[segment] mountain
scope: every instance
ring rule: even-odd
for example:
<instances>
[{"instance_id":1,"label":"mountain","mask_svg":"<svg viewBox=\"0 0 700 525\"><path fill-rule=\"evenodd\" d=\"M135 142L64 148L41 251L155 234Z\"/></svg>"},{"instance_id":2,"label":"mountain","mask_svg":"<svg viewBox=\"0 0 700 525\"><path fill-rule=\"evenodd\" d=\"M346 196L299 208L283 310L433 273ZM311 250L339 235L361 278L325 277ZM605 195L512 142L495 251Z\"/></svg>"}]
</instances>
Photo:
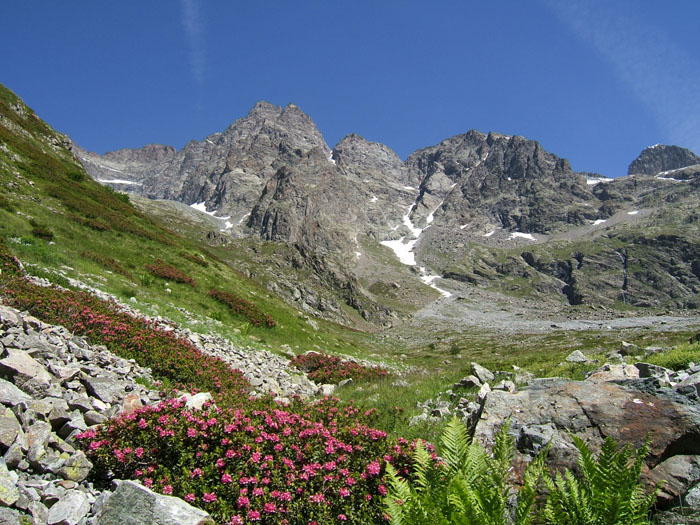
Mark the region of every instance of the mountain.
<instances>
[{"instance_id":1,"label":"mountain","mask_svg":"<svg viewBox=\"0 0 700 525\"><path fill-rule=\"evenodd\" d=\"M658 144L644 149L636 159L629 165L628 174L641 174L654 175L687 167L700 164L700 157L688 149L675 146L670 146Z\"/></svg>"},{"instance_id":2,"label":"mountain","mask_svg":"<svg viewBox=\"0 0 700 525\"><path fill-rule=\"evenodd\" d=\"M700 305L700 248L697 225L700 157L677 146L657 146L644 150L630 166L630 175L615 179L573 170L568 161L544 150L538 142L521 137L473 130L412 153L404 162L389 148L351 133L330 150L310 117L293 104L283 108L261 101L243 118L234 122L226 131L189 143L181 150L156 145L98 155L74 146L76 154L92 177L116 188L155 198L181 201L222 219L220 229L208 236L224 243L243 238L283 244L293 249L283 261L269 261L260 249L251 257L270 272L266 285L293 302L300 300L291 269L303 270L309 282L318 281L316 291L308 291L309 304L319 305L318 292L326 287L372 322L386 323L394 315L406 316L444 295L440 304L450 304L476 286L494 296L527 298L554 310L567 306L690 308ZM324 314L346 323L339 303L330 300Z\"/></svg>"}]
</instances>

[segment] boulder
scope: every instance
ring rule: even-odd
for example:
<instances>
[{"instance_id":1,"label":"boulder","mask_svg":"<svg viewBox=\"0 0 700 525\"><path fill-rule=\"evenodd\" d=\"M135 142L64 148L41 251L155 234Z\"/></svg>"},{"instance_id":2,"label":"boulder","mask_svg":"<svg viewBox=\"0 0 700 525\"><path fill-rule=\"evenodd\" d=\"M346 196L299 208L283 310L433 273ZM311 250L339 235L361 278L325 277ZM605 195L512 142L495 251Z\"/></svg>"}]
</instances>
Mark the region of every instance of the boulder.
<instances>
[{"instance_id":1,"label":"boulder","mask_svg":"<svg viewBox=\"0 0 700 525\"><path fill-rule=\"evenodd\" d=\"M28 402L33 398L18 388L12 383L3 379L0 379L0 404L13 407L23 402Z\"/></svg>"},{"instance_id":2,"label":"boulder","mask_svg":"<svg viewBox=\"0 0 700 525\"><path fill-rule=\"evenodd\" d=\"M482 386L482 382L474 375L470 375L463 378L458 382L454 384L454 388L479 388Z\"/></svg>"},{"instance_id":3,"label":"boulder","mask_svg":"<svg viewBox=\"0 0 700 525\"><path fill-rule=\"evenodd\" d=\"M565 360L566 362L579 363L584 363L589 361L589 359L579 350L575 350L568 355Z\"/></svg>"},{"instance_id":4,"label":"boulder","mask_svg":"<svg viewBox=\"0 0 700 525\"><path fill-rule=\"evenodd\" d=\"M71 490L50 507L47 518L48 525L76 525L87 515L90 510L90 504L86 495L77 490Z\"/></svg>"},{"instance_id":5,"label":"boulder","mask_svg":"<svg viewBox=\"0 0 700 525\"><path fill-rule=\"evenodd\" d=\"M471 368L472 374L477 377L482 384L489 382L494 380L495 378L494 374L489 370L475 362L471 362Z\"/></svg>"},{"instance_id":6,"label":"boulder","mask_svg":"<svg viewBox=\"0 0 700 525\"><path fill-rule=\"evenodd\" d=\"M206 392L201 392L194 395L190 394L186 394L183 396L186 401L186 408L190 410L201 410L206 402L212 402L213 399L210 393Z\"/></svg>"},{"instance_id":7,"label":"boulder","mask_svg":"<svg viewBox=\"0 0 700 525\"><path fill-rule=\"evenodd\" d=\"M184 501L178 498L158 494L139 484L132 481L120 481L116 490L104 503L94 521L94 525L135 525L145 523L152 525L202 525L214 523L205 511L193 507Z\"/></svg>"},{"instance_id":8,"label":"boulder","mask_svg":"<svg viewBox=\"0 0 700 525\"><path fill-rule=\"evenodd\" d=\"M606 364L605 365L588 373L586 379L588 381L596 382L607 381L614 381L637 378L639 377L639 369L635 366L622 363L622 364Z\"/></svg>"},{"instance_id":9,"label":"boulder","mask_svg":"<svg viewBox=\"0 0 700 525\"><path fill-rule=\"evenodd\" d=\"M20 496L17 486L18 476L13 472L8 470L4 461L0 461L0 505L9 507L15 504Z\"/></svg>"},{"instance_id":10,"label":"boulder","mask_svg":"<svg viewBox=\"0 0 700 525\"><path fill-rule=\"evenodd\" d=\"M489 449L493 445L495 435L502 423L510 417L510 433L517 438L518 464L523 466L545 442L552 440L547 463L555 469L574 468L578 455L570 436L574 434L584 439L596 456L605 438L610 437L619 443L626 443L636 448L643 445L647 436L651 439L650 452L646 460L646 472L678 455L689 456L700 456L700 406L669 389L655 387L649 380L632 379L619 383L607 381L575 381L559 380L534 382L530 387L514 393L491 391L484 401L479 419L475 423L474 438Z\"/></svg>"},{"instance_id":11,"label":"boulder","mask_svg":"<svg viewBox=\"0 0 700 525\"><path fill-rule=\"evenodd\" d=\"M663 507L668 506L686 495L690 489L700 482L700 455L675 455L659 464L649 472L648 476L650 483L658 483L663 481L662 487L659 493L659 501Z\"/></svg>"},{"instance_id":12,"label":"boulder","mask_svg":"<svg viewBox=\"0 0 700 525\"><path fill-rule=\"evenodd\" d=\"M0 376L10 380L21 388L24 384L28 383L48 387L51 381L52 376L43 365L34 359L26 352L21 350L11 348L6 350L6 353L0 361Z\"/></svg>"}]
</instances>

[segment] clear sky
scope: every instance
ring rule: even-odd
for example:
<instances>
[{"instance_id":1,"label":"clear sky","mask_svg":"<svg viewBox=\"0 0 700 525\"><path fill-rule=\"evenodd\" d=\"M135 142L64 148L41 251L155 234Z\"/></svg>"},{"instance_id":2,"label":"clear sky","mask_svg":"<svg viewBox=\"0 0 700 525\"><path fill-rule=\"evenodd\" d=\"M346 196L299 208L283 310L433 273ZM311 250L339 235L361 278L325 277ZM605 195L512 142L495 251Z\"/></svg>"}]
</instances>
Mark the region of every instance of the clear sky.
<instances>
[{"instance_id":1,"label":"clear sky","mask_svg":"<svg viewBox=\"0 0 700 525\"><path fill-rule=\"evenodd\" d=\"M391 147L403 158L415 150L472 129L522 135L539 141L546 149L569 160L575 170L620 176L644 147L657 143L682 145L700 154L700 3L695 0L561 0L503 0L498 2L457 0L279 0L122 0L115 2L88 0L5 2L0 11L0 45L4 51L0 81L12 89L52 125L89 150L100 152L158 142L181 148L190 139L200 140L245 115L259 99L282 105L294 102L313 118L330 147L351 131Z\"/></svg>"}]
</instances>

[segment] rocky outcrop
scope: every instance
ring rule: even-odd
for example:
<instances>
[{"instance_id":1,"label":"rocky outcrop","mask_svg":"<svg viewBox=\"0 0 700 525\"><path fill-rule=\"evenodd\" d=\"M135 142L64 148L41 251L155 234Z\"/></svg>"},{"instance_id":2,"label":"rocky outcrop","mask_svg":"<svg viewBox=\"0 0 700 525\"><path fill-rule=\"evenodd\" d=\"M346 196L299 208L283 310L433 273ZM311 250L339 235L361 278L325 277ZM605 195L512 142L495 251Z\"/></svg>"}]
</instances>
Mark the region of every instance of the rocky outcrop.
<instances>
[{"instance_id":1,"label":"rocky outcrop","mask_svg":"<svg viewBox=\"0 0 700 525\"><path fill-rule=\"evenodd\" d=\"M506 419L510 418L510 432L516 439L518 461L522 466L549 444L548 464L559 469L567 468L575 470L578 453L571 439L572 433L583 438L596 455L606 437L636 447L642 446L648 436L651 442L643 477L651 485L663 479L668 482L659 495L658 506L665 507L681 505L697 507L692 497L700 488L700 399L697 394L700 383L700 366L695 366L685 371L675 372L643 363L635 365L607 365L592 373L586 381L571 381L559 379L537 379L515 392L493 390L486 395L478 410L470 415L475 439L489 447L493 445L495 434ZM635 369L632 373L623 367Z\"/></svg>"},{"instance_id":2,"label":"rocky outcrop","mask_svg":"<svg viewBox=\"0 0 700 525\"><path fill-rule=\"evenodd\" d=\"M635 160L628 166L628 174L637 174L656 175L665 172L675 170L689 166L700 164L700 157L688 149L677 146L671 146L658 144L653 146L645 148Z\"/></svg>"}]
</instances>

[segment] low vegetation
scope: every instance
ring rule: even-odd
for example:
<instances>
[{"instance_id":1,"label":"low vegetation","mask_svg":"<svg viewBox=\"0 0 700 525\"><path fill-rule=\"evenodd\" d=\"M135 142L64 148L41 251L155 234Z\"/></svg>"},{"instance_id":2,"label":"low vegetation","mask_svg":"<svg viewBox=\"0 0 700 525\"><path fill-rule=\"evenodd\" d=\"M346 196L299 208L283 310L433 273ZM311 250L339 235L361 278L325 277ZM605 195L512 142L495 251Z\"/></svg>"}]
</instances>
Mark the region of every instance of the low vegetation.
<instances>
[{"instance_id":1,"label":"low vegetation","mask_svg":"<svg viewBox=\"0 0 700 525\"><path fill-rule=\"evenodd\" d=\"M384 378L388 376L388 371L382 367L376 366L369 367L350 361L342 359L339 357L317 352L308 352L308 353L295 356L289 364L307 373L307 376L315 382L321 384L336 384L347 379L351 379L354 381L363 381L374 379Z\"/></svg>"},{"instance_id":2,"label":"low vegetation","mask_svg":"<svg viewBox=\"0 0 700 525\"><path fill-rule=\"evenodd\" d=\"M155 264L147 264L145 267L152 275L170 281L187 284L193 287L196 286L195 280L184 272L164 262L160 259L158 259Z\"/></svg>"},{"instance_id":3,"label":"low vegetation","mask_svg":"<svg viewBox=\"0 0 700 525\"><path fill-rule=\"evenodd\" d=\"M453 524L466 525L527 525L534 523L585 525L638 525L650 523L649 514L656 497L656 490L646 494L640 478L643 461L648 451L648 443L634 454L629 447L619 448L613 440L607 438L597 461L583 441L574 436L574 442L579 452L578 464L582 474L577 478L568 469L563 476L557 472L553 479L544 467L548 446L527 466L521 482L516 484L512 467L515 454L514 438L508 434L509 422L505 422L497 435L491 455L470 439L463 424L455 418L448 425L442 437L444 461L435 463L421 443L416 446L412 470L408 476L400 476L391 465L387 465L387 480L388 492L384 500L392 525L449 525ZM538 495L538 487L542 481L548 492Z\"/></svg>"},{"instance_id":4,"label":"low vegetation","mask_svg":"<svg viewBox=\"0 0 700 525\"><path fill-rule=\"evenodd\" d=\"M263 326L270 328L274 327L276 324L273 318L268 314L263 313L255 304L230 292L218 290L209 290L209 296L222 303L228 306L233 312L241 315L255 327Z\"/></svg>"}]
</instances>

